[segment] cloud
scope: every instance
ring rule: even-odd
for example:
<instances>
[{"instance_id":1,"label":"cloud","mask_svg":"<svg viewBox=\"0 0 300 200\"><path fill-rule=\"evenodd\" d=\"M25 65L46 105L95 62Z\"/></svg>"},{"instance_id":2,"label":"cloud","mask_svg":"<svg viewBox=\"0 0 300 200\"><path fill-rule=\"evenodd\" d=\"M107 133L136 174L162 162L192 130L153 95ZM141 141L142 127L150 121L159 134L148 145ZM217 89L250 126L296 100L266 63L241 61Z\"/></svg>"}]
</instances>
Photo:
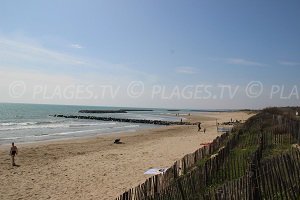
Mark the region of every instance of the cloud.
<instances>
[{"instance_id":1,"label":"cloud","mask_svg":"<svg viewBox=\"0 0 300 200\"><path fill-rule=\"evenodd\" d=\"M31 44L17 41L0 37L0 59L4 62L21 62L19 63L30 62L31 64L35 63L42 64L46 63L57 64L77 65L85 63L84 62L84 61L70 55L51 50L38 46L35 44Z\"/></svg>"},{"instance_id":2,"label":"cloud","mask_svg":"<svg viewBox=\"0 0 300 200\"><path fill-rule=\"evenodd\" d=\"M0 68L5 65L6 66L25 69L34 68L39 68L40 70L51 69L53 70L58 69L60 70L72 67L83 68L87 71L92 70L101 70L101 73L109 72L111 74L119 74L123 76L126 75L135 75L138 77L142 76L151 79L151 74L142 71L137 69L132 68L126 64L109 62L99 59L99 58L75 56L70 53L62 52L55 50L47 48L39 44L42 44L33 39L23 38L25 37L20 38L8 37L0 35ZM77 48L82 47L77 44L72 44ZM47 41L46 41L41 42L46 45ZM75 72L73 70L69 72Z\"/></svg>"},{"instance_id":3,"label":"cloud","mask_svg":"<svg viewBox=\"0 0 300 200\"><path fill-rule=\"evenodd\" d=\"M176 73L183 74L196 74L197 73L195 68L191 67L177 67L176 69Z\"/></svg>"},{"instance_id":4,"label":"cloud","mask_svg":"<svg viewBox=\"0 0 300 200\"><path fill-rule=\"evenodd\" d=\"M101 73L110 72L114 72L115 75L118 72L123 75L127 73L128 74L142 74L142 72L132 69L123 64L116 64L97 59L92 58L88 57L73 56L72 54L60 52L59 51L50 49L40 45L37 45L38 43L34 41L26 39L18 40L11 38L5 37L0 35L0 61L1 59L0 67L7 66L24 69L26 68L29 69L34 68L43 71L47 70L68 69L76 67L84 68L86 71L93 70L102 70ZM73 44L78 48L80 45ZM73 70L69 72L75 72Z\"/></svg>"},{"instance_id":5,"label":"cloud","mask_svg":"<svg viewBox=\"0 0 300 200\"><path fill-rule=\"evenodd\" d=\"M131 67L121 63L113 63L101 60L97 58L89 57L82 57L77 55L75 56L70 53L61 52L57 50L50 49L40 44L45 44L49 41L46 40L41 43L33 39L9 37L0 35L0 70L7 69L33 71L55 75L64 73L77 78L77 79L85 81L89 80L89 78L83 79L84 76L93 74L99 79L103 79L106 77L114 76L116 80L121 80L124 76L128 79L137 80L141 79L150 82L155 82L156 80L153 75Z\"/></svg>"},{"instance_id":6,"label":"cloud","mask_svg":"<svg viewBox=\"0 0 300 200\"><path fill-rule=\"evenodd\" d=\"M231 64L238 65L253 66L268 66L265 64L253 61L243 59L239 58L228 58L227 60L226 58L226 63Z\"/></svg>"},{"instance_id":7,"label":"cloud","mask_svg":"<svg viewBox=\"0 0 300 200\"><path fill-rule=\"evenodd\" d=\"M282 65L289 66L300 66L300 62L296 62L286 61L279 61L278 63Z\"/></svg>"},{"instance_id":8,"label":"cloud","mask_svg":"<svg viewBox=\"0 0 300 200\"><path fill-rule=\"evenodd\" d=\"M81 45L77 44L72 44L70 45L72 48L79 49L83 48Z\"/></svg>"}]
</instances>

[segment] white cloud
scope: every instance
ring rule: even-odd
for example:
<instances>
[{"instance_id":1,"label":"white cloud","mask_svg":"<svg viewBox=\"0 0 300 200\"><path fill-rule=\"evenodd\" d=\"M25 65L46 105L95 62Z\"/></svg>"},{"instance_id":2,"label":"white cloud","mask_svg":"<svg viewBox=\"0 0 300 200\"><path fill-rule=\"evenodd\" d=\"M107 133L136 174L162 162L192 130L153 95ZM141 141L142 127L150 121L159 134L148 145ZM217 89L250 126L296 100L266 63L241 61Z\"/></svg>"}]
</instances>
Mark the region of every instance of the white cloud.
<instances>
[{"instance_id":1,"label":"white cloud","mask_svg":"<svg viewBox=\"0 0 300 200\"><path fill-rule=\"evenodd\" d=\"M185 74L196 74L197 73L195 68L191 67L177 67L176 69L176 73Z\"/></svg>"},{"instance_id":2,"label":"white cloud","mask_svg":"<svg viewBox=\"0 0 300 200\"><path fill-rule=\"evenodd\" d=\"M109 72L116 74L119 72L122 76L125 74L127 75L136 74L149 77L149 75L137 70L129 68L125 65L121 64L115 64L101 60L97 59L80 57L81 56L74 56L70 54L61 52L43 47L33 40L23 39L22 40L18 39L16 40L13 38L4 37L0 35L0 61L1 59L0 67L7 66L24 69L37 68L42 71L46 69L58 70L73 67L80 67L85 69L86 71L91 70L97 70L102 69L101 73Z\"/></svg>"},{"instance_id":3,"label":"white cloud","mask_svg":"<svg viewBox=\"0 0 300 200\"><path fill-rule=\"evenodd\" d=\"M85 62L84 61L69 55L54 51L41 47L35 45L17 41L4 38L0 37L0 58L2 61L11 62L11 61L16 62L16 61L21 62L41 63L40 64L47 62L53 64L60 64L75 65L82 64Z\"/></svg>"},{"instance_id":4,"label":"white cloud","mask_svg":"<svg viewBox=\"0 0 300 200\"><path fill-rule=\"evenodd\" d=\"M240 58L228 58L227 60L226 58L226 63L231 64L238 65L253 66L268 66L265 64L253 61L247 60Z\"/></svg>"},{"instance_id":5,"label":"white cloud","mask_svg":"<svg viewBox=\"0 0 300 200\"><path fill-rule=\"evenodd\" d=\"M77 44L72 44L70 45L72 48L79 49L83 48L81 45Z\"/></svg>"},{"instance_id":6,"label":"white cloud","mask_svg":"<svg viewBox=\"0 0 300 200\"><path fill-rule=\"evenodd\" d=\"M296 62L286 61L279 61L278 63L282 65L289 66L300 66L300 62Z\"/></svg>"}]
</instances>

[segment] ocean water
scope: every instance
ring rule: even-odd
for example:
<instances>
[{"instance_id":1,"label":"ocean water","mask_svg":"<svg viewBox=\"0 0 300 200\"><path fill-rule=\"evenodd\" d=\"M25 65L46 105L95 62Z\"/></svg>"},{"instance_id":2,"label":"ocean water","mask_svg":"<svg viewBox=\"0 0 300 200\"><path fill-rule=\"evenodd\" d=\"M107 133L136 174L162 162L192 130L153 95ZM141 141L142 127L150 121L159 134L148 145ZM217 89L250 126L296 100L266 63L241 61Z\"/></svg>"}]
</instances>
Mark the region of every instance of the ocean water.
<instances>
[{"instance_id":1,"label":"ocean water","mask_svg":"<svg viewBox=\"0 0 300 200\"><path fill-rule=\"evenodd\" d=\"M83 115L106 116L122 118L141 119L157 120L178 121L182 118L174 116L176 112L169 111L162 109L156 109L150 112L148 111L140 112L142 111L134 111L126 113L96 114L88 114L78 113L79 110L94 109L104 110L121 109L117 107L76 106L60 105L21 104L0 103L0 145L7 144L14 142L19 143L58 139L89 136L123 132L133 132L142 129L158 127L157 125L142 124L130 123L110 122L94 120L73 119L69 119L52 117L51 115L58 114L71 115Z\"/></svg>"}]
</instances>

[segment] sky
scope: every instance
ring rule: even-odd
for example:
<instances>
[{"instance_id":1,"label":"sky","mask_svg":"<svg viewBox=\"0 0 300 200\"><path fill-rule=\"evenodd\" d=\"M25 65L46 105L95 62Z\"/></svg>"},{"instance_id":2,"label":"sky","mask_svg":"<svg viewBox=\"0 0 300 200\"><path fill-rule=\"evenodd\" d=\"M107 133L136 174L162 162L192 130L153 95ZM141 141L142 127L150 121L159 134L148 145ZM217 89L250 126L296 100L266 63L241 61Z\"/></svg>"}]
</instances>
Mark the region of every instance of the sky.
<instances>
[{"instance_id":1,"label":"sky","mask_svg":"<svg viewBox=\"0 0 300 200\"><path fill-rule=\"evenodd\" d=\"M0 102L87 105L172 108L215 109L263 108L270 106L298 106L300 101L300 84L299 80L300 68L300 2L296 0L253 0L249 1L241 0L180 0L91 0L11 1L0 1Z\"/></svg>"}]
</instances>

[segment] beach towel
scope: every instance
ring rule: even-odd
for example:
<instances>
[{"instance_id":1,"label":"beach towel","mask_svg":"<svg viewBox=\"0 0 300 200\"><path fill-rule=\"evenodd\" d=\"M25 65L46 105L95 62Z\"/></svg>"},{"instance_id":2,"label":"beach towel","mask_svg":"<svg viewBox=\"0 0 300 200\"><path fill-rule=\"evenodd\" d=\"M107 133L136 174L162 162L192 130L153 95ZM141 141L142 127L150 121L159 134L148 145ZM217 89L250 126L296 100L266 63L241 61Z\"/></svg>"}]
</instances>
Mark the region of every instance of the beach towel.
<instances>
[{"instance_id":1,"label":"beach towel","mask_svg":"<svg viewBox=\"0 0 300 200\"><path fill-rule=\"evenodd\" d=\"M161 174L165 172L167 172L165 171L169 168L152 168L148 170L143 174L148 175L154 175Z\"/></svg>"}]
</instances>

